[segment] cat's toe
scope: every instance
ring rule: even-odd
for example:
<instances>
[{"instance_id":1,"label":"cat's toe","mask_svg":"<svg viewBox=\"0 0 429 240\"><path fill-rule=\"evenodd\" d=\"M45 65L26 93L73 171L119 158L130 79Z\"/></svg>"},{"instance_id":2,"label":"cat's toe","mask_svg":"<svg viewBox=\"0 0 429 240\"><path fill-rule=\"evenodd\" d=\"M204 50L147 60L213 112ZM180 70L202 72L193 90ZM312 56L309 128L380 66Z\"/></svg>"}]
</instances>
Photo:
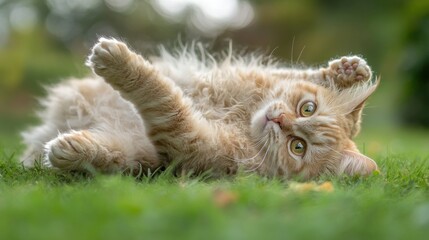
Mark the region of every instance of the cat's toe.
<instances>
[{"instance_id":1,"label":"cat's toe","mask_svg":"<svg viewBox=\"0 0 429 240\"><path fill-rule=\"evenodd\" d=\"M130 51L124 43L117 40L113 39L100 38L97 44L95 44L89 56L87 61L87 65L92 68L97 75L104 77L108 76L116 71L120 71L123 67L129 60Z\"/></svg>"},{"instance_id":2,"label":"cat's toe","mask_svg":"<svg viewBox=\"0 0 429 240\"><path fill-rule=\"evenodd\" d=\"M97 151L96 145L94 145L87 135L81 132L72 132L74 133L63 134L47 143L45 147L45 166L52 166L61 169L66 169L68 170L77 169L85 162L91 162L96 155Z\"/></svg>"},{"instance_id":3,"label":"cat's toe","mask_svg":"<svg viewBox=\"0 0 429 240\"><path fill-rule=\"evenodd\" d=\"M330 62L329 65L330 74L337 86L343 88L350 87L357 83L365 82L371 79L371 70L364 59L356 56L350 57L342 57L341 59L337 59Z\"/></svg>"}]
</instances>

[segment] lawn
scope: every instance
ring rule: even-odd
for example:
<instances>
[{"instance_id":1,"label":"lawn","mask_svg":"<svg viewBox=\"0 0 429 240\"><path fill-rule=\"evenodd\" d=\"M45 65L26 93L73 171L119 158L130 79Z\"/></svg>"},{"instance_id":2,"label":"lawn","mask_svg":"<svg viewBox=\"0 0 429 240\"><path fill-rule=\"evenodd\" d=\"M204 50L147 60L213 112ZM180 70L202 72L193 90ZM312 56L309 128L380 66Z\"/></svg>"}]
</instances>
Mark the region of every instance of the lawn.
<instances>
[{"instance_id":1,"label":"lawn","mask_svg":"<svg viewBox=\"0 0 429 240\"><path fill-rule=\"evenodd\" d=\"M15 161L21 149L15 134L0 136L0 239L298 239L426 239L429 234L429 136L428 131L366 129L357 140L360 149L375 159L381 168L381 174L366 178L340 177L331 180L335 190L331 192L298 192L289 188L291 182L263 178L252 175L241 175L231 179L210 180L183 177L174 178L166 172L156 177L136 180L128 176L95 176L91 178L79 175L61 174L41 169L25 170ZM328 180L323 178L318 183Z\"/></svg>"}]
</instances>

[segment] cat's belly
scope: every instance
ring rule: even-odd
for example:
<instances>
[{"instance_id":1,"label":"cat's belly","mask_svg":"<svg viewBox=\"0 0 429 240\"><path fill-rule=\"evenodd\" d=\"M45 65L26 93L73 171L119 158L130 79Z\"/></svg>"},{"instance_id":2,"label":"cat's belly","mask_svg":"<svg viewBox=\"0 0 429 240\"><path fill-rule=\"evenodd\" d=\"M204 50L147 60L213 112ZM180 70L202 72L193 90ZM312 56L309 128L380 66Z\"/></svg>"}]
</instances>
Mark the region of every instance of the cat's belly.
<instances>
[{"instance_id":1,"label":"cat's belly","mask_svg":"<svg viewBox=\"0 0 429 240\"><path fill-rule=\"evenodd\" d=\"M213 99L207 98L198 98L193 101L195 109L199 110L204 117L208 120L225 122L225 123L246 121L250 118L254 108L247 103L237 102L235 104L225 101L213 101Z\"/></svg>"},{"instance_id":2,"label":"cat's belly","mask_svg":"<svg viewBox=\"0 0 429 240\"><path fill-rule=\"evenodd\" d=\"M216 83L201 82L196 84L191 88L190 87L183 89L186 96L192 99L193 106L202 113L205 118L209 120L230 122L233 121L248 121L252 113L258 108L261 103L263 92L253 86L239 86L235 83L225 81L221 81Z\"/></svg>"}]
</instances>

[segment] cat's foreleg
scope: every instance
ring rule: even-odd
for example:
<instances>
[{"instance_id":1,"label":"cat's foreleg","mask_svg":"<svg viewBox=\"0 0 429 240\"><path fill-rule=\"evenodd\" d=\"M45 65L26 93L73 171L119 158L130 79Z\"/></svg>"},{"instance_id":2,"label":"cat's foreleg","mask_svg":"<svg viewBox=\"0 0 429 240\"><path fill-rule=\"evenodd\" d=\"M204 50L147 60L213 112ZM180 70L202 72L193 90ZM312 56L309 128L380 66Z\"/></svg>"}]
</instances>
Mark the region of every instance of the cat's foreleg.
<instances>
[{"instance_id":1,"label":"cat's foreleg","mask_svg":"<svg viewBox=\"0 0 429 240\"><path fill-rule=\"evenodd\" d=\"M370 68L367 64L365 60L357 56L346 56L336 59L329 62L327 68L322 68L319 70L322 74L324 80L331 83L333 82L337 88L342 89L348 88L353 86L359 84L369 81L372 77L372 72Z\"/></svg>"},{"instance_id":2,"label":"cat's foreleg","mask_svg":"<svg viewBox=\"0 0 429 240\"><path fill-rule=\"evenodd\" d=\"M124 43L110 39L100 39L99 43L95 45L89 58L88 63L93 69L95 73L103 78L116 89L120 91L122 96L134 104L142 117L147 128L150 138L161 155L165 156L170 160L174 159L182 164L189 164L188 169L192 168L198 171L216 168L220 168L224 171L231 167L229 162L219 160L231 158L232 144L227 144L228 134L212 125L196 111L192 108L192 103L175 84L172 80L158 72L150 63L141 56L129 50Z\"/></svg>"},{"instance_id":3,"label":"cat's foreleg","mask_svg":"<svg viewBox=\"0 0 429 240\"><path fill-rule=\"evenodd\" d=\"M124 43L111 39L101 39L94 47L88 62L96 74L104 78L106 82L110 84L121 93L121 95L134 104L144 119L144 122L152 132L166 128L169 132L178 129L184 129L198 123L192 121L199 121L194 117L195 113L192 108L192 104L190 100L183 96L182 90L169 78L161 74L146 60L142 56L130 51Z\"/></svg>"},{"instance_id":4,"label":"cat's foreleg","mask_svg":"<svg viewBox=\"0 0 429 240\"><path fill-rule=\"evenodd\" d=\"M301 80L305 80L327 87L334 87L341 90L347 88L354 86L352 85L363 83L371 80L372 74L370 67L367 64L365 60L357 56L346 56L333 60L329 62L327 67L322 67L318 69L277 69L272 71L272 75L286 80L291 80L296 79Z\"/></svg>"}]
</instances>

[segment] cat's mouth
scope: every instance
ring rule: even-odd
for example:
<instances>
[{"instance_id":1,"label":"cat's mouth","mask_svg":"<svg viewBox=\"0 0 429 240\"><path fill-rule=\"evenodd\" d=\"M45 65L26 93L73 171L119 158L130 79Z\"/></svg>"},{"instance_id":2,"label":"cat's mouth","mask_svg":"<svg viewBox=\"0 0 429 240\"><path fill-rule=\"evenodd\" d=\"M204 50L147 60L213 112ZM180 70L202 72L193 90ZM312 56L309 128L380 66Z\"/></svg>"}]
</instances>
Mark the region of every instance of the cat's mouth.
<instances>
[{"instance_id":1,"label":"cat's mouth","mask_svg":"<svg viewBox=\"0 0 429 240\"><path fill-rule=\"evenodd\" d=\"M277 118L270 119L266 114L264 120L264 130L268 131L272 129L276 133L280 132L282 129L281 125L279 123Z\"/></svg>"}]
</instances>

